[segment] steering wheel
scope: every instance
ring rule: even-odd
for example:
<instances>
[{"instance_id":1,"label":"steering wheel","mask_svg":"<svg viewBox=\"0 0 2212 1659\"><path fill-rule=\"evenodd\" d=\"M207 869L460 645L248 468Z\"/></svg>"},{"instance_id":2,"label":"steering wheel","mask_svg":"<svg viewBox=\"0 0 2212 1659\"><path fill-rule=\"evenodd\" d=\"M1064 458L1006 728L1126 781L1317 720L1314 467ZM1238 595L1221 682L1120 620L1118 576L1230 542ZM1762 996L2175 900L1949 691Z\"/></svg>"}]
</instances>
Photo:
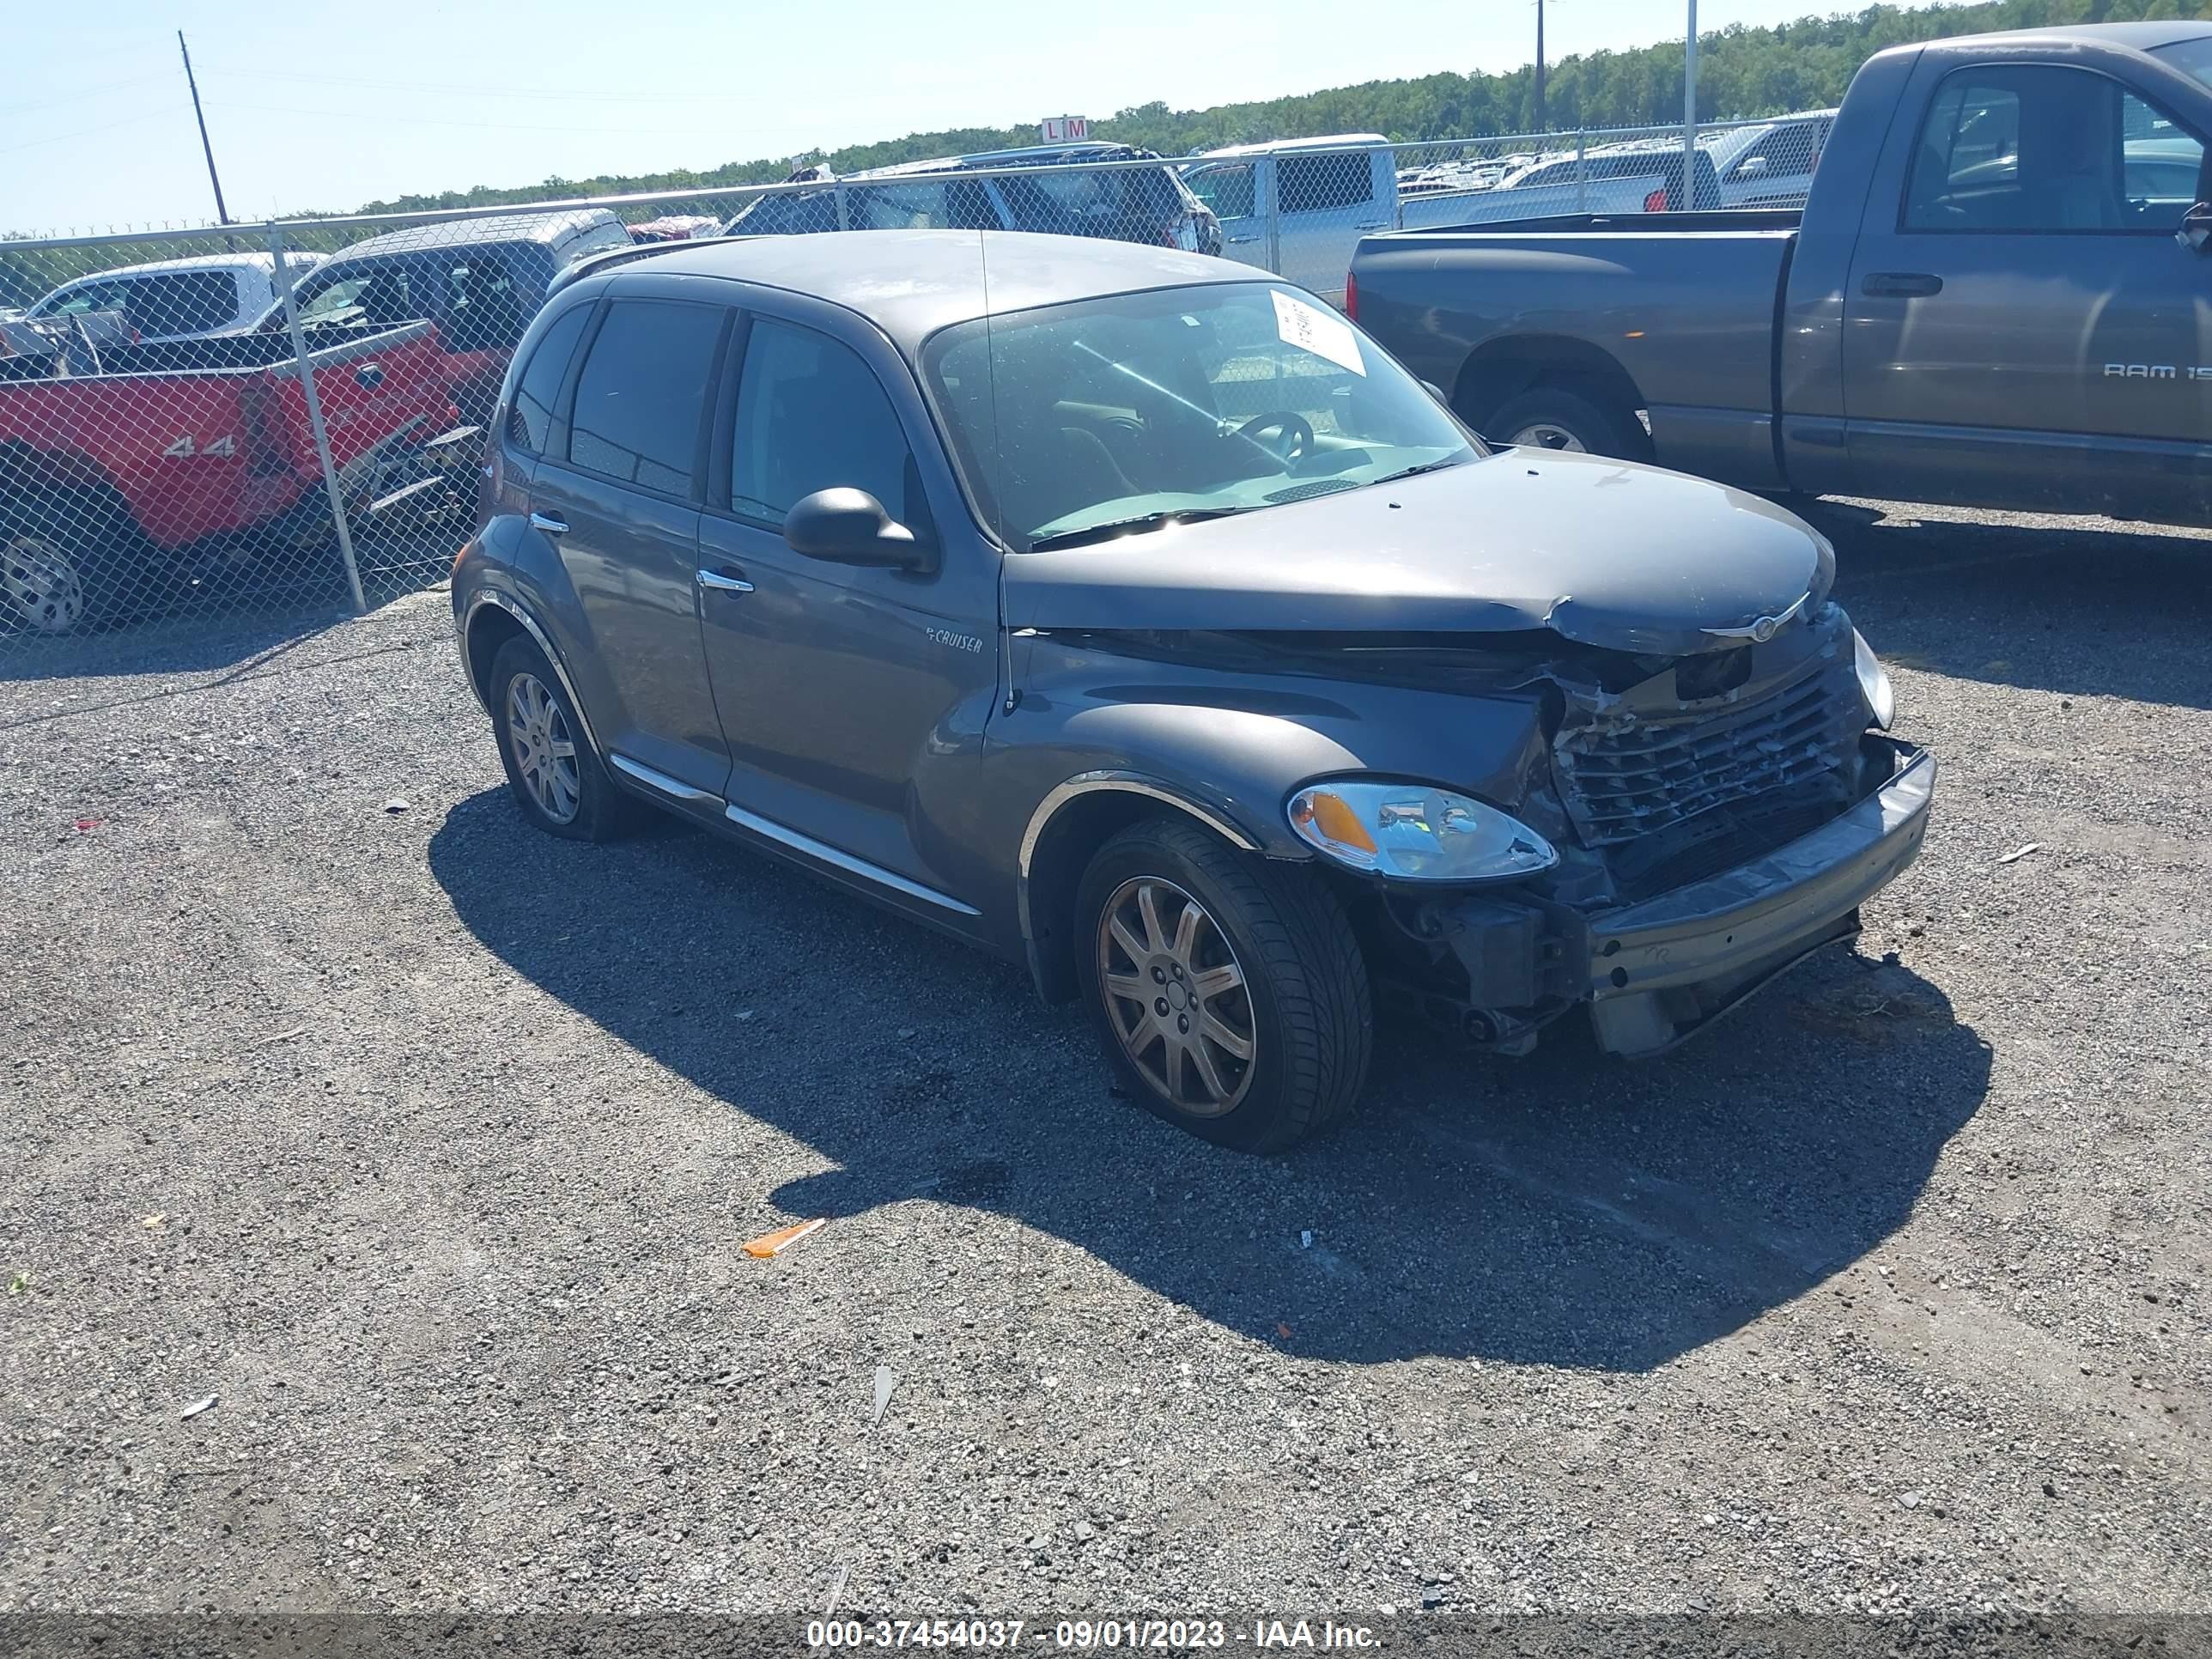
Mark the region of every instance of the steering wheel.
<instances>
[{"instance_id":1,"label":"steering wheel","mask_svg":"<svg viewBox=\"0 0 2212 1659\"><path fill-rule=\"evenodd\" d=\"M1314 430L1308 421L1293 411L1274 411L1257 416L1237 428L1236 435L1258 444L1287 464L1314 453L1316 446ZM1279 447L1261 443L1258 434L1273 430L1280 432L1283 441Z\"/></svg>"}]
</instances>

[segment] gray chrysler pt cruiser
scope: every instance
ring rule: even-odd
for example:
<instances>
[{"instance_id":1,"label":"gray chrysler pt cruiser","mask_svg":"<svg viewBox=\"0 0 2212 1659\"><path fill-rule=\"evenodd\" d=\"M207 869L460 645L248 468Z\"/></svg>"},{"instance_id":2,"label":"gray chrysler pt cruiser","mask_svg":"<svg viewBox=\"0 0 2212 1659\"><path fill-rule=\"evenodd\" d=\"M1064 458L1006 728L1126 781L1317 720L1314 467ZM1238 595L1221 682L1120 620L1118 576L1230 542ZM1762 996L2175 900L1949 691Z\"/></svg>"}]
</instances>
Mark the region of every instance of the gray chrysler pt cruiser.
<instances>
[{"instance_id":1,"label":"gray chrysler pt cruiser","mask_svg":"<svg viewBox=\"0 0 2212 1659\"><path fill-rule=\"evenodd\" d=\"M1831 593L1832 549L1790 513L1723 486L1609 459L1485 446L1350 322L1262 272L1200 256L1097 240L927 230L726 241L615 255L554 295L518 350L495 417L480 529L456 561L452 599L461 649L521 811L552 835L607 839L650 803L1026 965L1047 999L1081 998L1127 1091L1208 1139L1273 1150L1328 1122L1360 1093L1378 1002L1421 1012L1503 1054L1525 1053L1551 1021L1586 1007L1603 1049L1644 1056L1685 1037L1814 950L1856 933L1858 906L1913 860L1925 835L1935 764L1892 738L1890 684Z\"/></svg>"}]
</instances>

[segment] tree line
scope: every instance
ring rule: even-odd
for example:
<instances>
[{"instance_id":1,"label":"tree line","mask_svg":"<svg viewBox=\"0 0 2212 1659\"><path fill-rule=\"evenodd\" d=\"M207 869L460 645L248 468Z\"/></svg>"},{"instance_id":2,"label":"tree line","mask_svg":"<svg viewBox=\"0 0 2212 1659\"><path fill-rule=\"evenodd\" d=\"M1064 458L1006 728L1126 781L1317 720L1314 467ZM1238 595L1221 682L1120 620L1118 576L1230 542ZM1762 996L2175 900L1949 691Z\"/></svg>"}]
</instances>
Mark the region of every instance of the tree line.
<instances>
[{"instance_id":1,"label":"tree line","mask_svg":"<svg viewBox=\"0 0 2212 1659\"><path fill-rule=\"evenodd\" d=\"M1768 27L1735 27L1700 36L1697 106L1699 119L1750 118L1836 105L1864 59L1890 46L1976 32L2063 24L2212 15L2212 0L1985 0L1984 3L1905 9L1890 4ZM1395 142L1526 132L1534 126L1533 65L1500 73L1439 73L1196 110L1175 110L1156 100L1091 122L1092 137L1176 155L1236 143L1354 131L1378 131ZM823 161L837 173L1036 142L1034 124L909 134L903 138L726 164L717 168L578 179L552 177L536 185L415 195L364 205L362 213L393 212L638 192L667 192L781 181L799 167ZM1545 125L1553 130L1655 125L1681 119L1683 49L1679 42L1569 56L1548 68Z\"/></svg>"}]
</instances>

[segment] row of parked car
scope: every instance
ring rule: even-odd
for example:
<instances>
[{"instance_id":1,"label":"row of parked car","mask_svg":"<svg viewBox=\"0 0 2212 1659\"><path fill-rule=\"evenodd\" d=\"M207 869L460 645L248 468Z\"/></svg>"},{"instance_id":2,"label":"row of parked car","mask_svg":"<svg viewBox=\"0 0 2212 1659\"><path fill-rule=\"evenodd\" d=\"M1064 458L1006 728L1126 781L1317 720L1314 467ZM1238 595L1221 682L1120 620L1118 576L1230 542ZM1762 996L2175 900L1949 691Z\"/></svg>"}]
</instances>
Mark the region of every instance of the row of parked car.
<instances>
[{"instance_id":1,"label":"row of parked car","mask_svg":"<svg viewBox=\"0 0 2212 1659\"><path fill-rule=\"evenodd\" d=\"M1511 219L1579 208L1633 213L1737 200L1755 184L1783 196L1802 189L1829 118L1816 115L1711 136L1686 196L1680 147L1642 143L1533 157L1488 177L1435 170L1415 187L1403 184L1395 149L1378 134L1347 135L1230 149L1176 161L1127 145L1090 143L977 153L836 177L817 167L725 220L678 215L630 227L605 209L516 214L398 229L330 256L311 252L234 252L111 270L65 283L0 329L0 626L64 632L125 614L152 592L197 582L201 569L327 538L317 459L288 338L294 313L307 345L349 513L385 522L460 496L446 482L489 415L512 352L550 294L599 255L697 237L931 228L1022 230L1147 244L1266 265L1342 307L1353 246L1376 229ZM283 276L293 283L293 314L282 303Z\"/></svg>"},{"instance_id":2,"label":"row of parked car","mask_svg":"<svg viewBox=\"0 0 2212 1659\"><path fill-rule=\"evenodd\" d=\"M546 256L571 258L608 248L724 234L794 234L866 228L957 228L1016 229L1148 242L1261 264L1278 258L1285 275L1335 297L1358 235L1376 229L1526 218L1566 208L1612 213L1802 205L1834 117L1831 109L1703 134L1698 165L1686 195L1680 144L1667 138L1401 167L1393 144L1379 134L1347 134L1231 147L1177 162L1123 143L1060 144L970 154L835 176L820 166L793 177L823 187L760 198L727 220L688 214L625 227L611 212L565 216L550 238L524 234L503 219L374 239L341 255L343 270L358 275L389 254L453 246L456 229L471 249L515 241L543 276ZM103 271L61 285L20 315L33 323L118 311L147 343L282 327L274 257L264 251L173 259ZM347 277L307 281L327 256L299 251L286 254L307 322L321 320L314 303L335 288L348 298ZM1259 167L1276 169L1272 245ZM481 274L462 270L445 275L447 285L483 284ZM1126 164L1109 170L1068 171L1100 163Z\"/></svg>"}]
</instances>

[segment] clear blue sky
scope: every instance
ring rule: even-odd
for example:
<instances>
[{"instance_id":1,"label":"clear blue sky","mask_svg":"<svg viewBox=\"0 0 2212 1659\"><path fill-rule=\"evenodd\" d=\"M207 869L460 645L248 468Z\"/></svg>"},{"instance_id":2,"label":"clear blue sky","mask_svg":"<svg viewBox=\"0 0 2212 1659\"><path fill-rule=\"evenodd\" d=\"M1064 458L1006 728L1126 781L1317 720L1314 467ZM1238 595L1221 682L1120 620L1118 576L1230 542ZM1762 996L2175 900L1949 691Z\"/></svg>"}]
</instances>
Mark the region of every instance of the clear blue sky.
<instances>
[{"instance_id":1,"label":"clear blue sky","mask_svg":"<svg viewBox=\"0 0 2212 1659\"><path fill-rule=\"evenodd\" d=\"M173 33L186 31L232 216L244 220L310 209L340 210L407 192L717 164L962 125L1013 124L1063 112L1099 117L1152 100L1192 107L1443 70L1507 70L1533 56L1534 9L1527 0L1400 0L1380 11L1336 0L1125 0L1073 7L1036 0L972 0L955 9L882 0L739 6L687 0L626 5L599 0L373 0L368 5L241 5L235 0L113 0L101 6L42 5L9 17L9 97L0 116L0 228L34 231L210 220L213 209ZM1641 45L1680 34L1684 12L1674 0L1551 0L1547 56ZM1703 0L1700 31L1838 9L1833 0Z\"/></svg>"}]
</instances>

